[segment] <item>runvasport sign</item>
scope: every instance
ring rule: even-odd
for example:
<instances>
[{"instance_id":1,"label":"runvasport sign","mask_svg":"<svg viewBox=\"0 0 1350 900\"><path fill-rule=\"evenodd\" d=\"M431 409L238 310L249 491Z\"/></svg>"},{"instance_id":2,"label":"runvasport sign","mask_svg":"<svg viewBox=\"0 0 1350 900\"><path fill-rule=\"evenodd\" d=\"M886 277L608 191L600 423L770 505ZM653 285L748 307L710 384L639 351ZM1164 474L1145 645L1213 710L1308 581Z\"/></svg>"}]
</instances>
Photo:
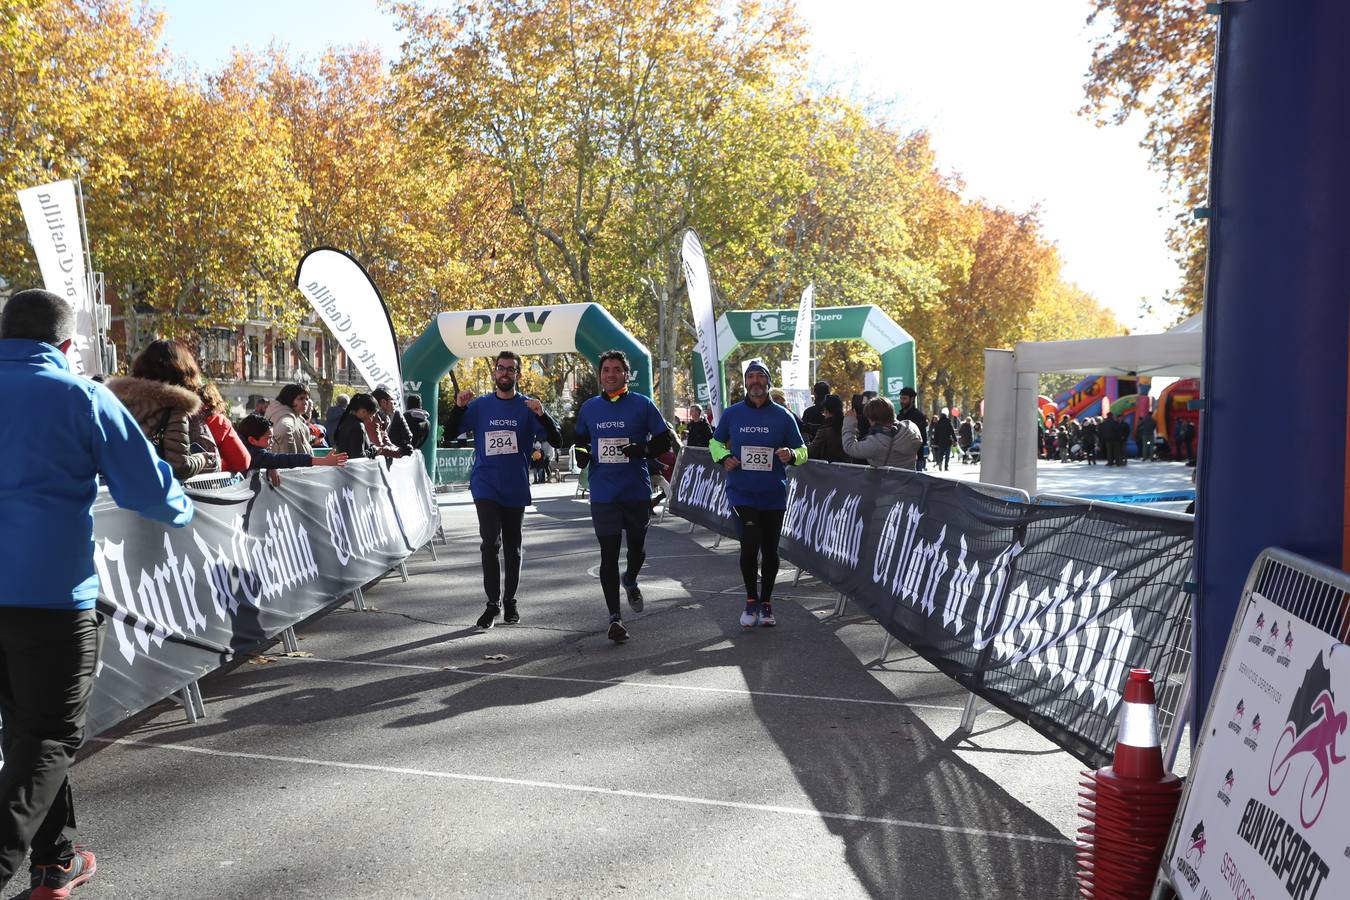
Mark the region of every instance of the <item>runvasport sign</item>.
<instances>
[{"instance_id":1,"label":"runvasport sign","mask_svg":"<svg viewBox=\"0 0 1350 900\"><path fill-rule=\"evenodd\" d=\"M1216 688L1164 867L1178 895L1186 900L1225 896L1313 900L1344 897L1350 866L1350 648L1254 592L1229 647L1221 678Z\"/></svg>"}]
</instances>

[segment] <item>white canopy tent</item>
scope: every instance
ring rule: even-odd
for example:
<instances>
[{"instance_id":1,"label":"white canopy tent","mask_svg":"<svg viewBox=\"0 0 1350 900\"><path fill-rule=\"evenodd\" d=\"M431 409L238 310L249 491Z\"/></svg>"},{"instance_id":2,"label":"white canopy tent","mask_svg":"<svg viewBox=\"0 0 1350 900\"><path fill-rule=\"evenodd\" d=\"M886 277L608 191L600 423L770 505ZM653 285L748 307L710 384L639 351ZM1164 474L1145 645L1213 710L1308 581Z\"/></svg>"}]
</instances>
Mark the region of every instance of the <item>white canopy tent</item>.
<instances>
[{"instance_id":1,"label":"white canopy tent","mask_svg":"<svg viewBox=\"0 0 1350 900\"><path fill-rule=\"evenodd\" d=\"M1166 333L1054 342L1018 342L1013 350L985 349L985 413L982 432L980 481L1015 486L1033 494L1037 491L1037 402L1040 374L1050 372L1142 376L1200 377L1203 340L1201 317L1198 313Z\"/></svg>"}]
</instances>

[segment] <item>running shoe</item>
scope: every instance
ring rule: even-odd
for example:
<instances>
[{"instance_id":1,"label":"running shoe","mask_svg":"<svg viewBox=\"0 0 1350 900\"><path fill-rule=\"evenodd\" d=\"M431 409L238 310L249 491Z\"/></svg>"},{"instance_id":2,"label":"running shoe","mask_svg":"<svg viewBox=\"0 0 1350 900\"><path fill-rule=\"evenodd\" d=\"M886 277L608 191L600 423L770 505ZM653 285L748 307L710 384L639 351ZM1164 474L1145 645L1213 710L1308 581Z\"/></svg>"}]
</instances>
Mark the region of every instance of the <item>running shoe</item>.
<instances>
[{"instance_id":1,"label":"running shoe","mask_svg":"<svg viewBox=\"0 0 1350 900\"><path fill-rule=\"evenodd\" d=\"M617 643L625 642L629 638L629 634L619 617L611 615L607 636L611 640Z\"/></svg>"},{"instance_id":2,"label":"running shoe","mask_svg":"<svg viewBox=\"0 0 1350 900\"><path fill-rule=\"evenodd\" d=\"M498 604L489 602L486 606L484 613L479 618L476 623L477 628L484 631L491 629L497 616L499 615L500 611Z\"/></svg>"},{"instance_id":3,"label":"running shoe","mask_svg":"<svg viewBox=\"0 0 1350 900\"><path fill-rule=\"evenodd\" d=\"M740 624L747 629L759 624L760 612L760 605L758 601L752 599L748 599L744 610L740 617Z\"/></svg>"},{"instance_id":4,"label":"running shoe","mask_svg":"<svg viewBox=\"0 0 1350 900\"><path fill-rule=\"evenodd\" d=\"M760 604L759 625L763 627L769 627L776 626L777 623L772 611L772 607L770 602L763 602Z\"/></svg>"},{"instance_id":5,"label":"running shoe","mask_svg":"<svg viewBox=\"0 0 1350 900\"><path fill-rule=\"evenodd\" d=\"M520 618L517 607L517 603L514 599L504 601L503 608L503 623L513 625L520 623Z\"/></svg>"},{"instance_id":6,"label":"running shoe","mask_svg":"<svg viewBox=\"0 0 1350 900\"><path fill-rule=\"evenodd\" d=\"M627 596L628 603L634 612L642 612L644 604L644 599L635 578L630 581L626 576L622 580L622 584Z\"/></svg>"},{"instance_id":7,"label":"running shoe","mask_svg":"<svg viewBox=\"0 0 1350 900\"><path fill-rule=\"evenodd\" d=\"M63 866L59 864L37 865L31 867L31 889L28 895L33 900L62 900L69 897L73 889L89 881L96 872L96 864L95 855L90 851L77 848L71 860Z\"/></svg>"}]
</instances>

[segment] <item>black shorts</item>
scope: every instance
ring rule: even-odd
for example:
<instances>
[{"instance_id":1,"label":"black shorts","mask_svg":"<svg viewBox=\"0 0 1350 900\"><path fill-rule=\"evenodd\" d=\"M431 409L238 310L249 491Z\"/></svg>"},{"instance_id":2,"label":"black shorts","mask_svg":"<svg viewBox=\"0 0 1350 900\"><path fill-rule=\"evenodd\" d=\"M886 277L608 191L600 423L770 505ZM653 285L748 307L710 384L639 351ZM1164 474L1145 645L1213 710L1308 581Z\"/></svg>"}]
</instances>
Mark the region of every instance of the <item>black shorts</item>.
<instances>
[{"instance_id":1,"label":"black shorts","mask_svg":"<svg viewBox=\"0 0 1350 900\"><path fill-rule=\"evenodd\" d=\"M649 501L620 501L607 503L599 502L591 502L591 516L595 532L598 537L618 535L625 531L638 531L647 529L650 520L651 508Z\"/></svg>"}]
</instances>

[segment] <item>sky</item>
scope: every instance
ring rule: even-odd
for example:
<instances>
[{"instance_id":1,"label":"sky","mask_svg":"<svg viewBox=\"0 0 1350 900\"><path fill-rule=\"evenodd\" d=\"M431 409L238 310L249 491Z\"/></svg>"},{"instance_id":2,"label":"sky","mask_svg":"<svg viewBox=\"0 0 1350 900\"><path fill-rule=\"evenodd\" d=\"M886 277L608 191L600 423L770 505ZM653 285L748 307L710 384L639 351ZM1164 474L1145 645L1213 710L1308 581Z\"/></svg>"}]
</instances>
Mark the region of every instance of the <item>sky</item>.
<instances>
[{"instance_id":1,"label":"sky","mask_svg":"<svg viewBox=\"0 0 1350 900\"><path fill-rule=\"evenodd\" d=\"M1139 121L1102 129L1077 113L1083 102L1082 84L1091 58L1092 35L1086 26L1089 0L966 0L958 3L929 0L798 0L799 10L811 30L813 79L877 103L876 108L898 128L929 130L940 168L964 179L967 195L1023 212L1037 205L1045 234L1059 246L1066 277L1094 295L1134 333L1162 330L1176 317L1168 312L1142 315L1140 299L1156 301L1178 282L1178 270L1164 242L1168 225L1162 176L1149 169ZM374 0L235 0L229 3L195 0L151 0L166 12L165 39L172 52L207 71L220 65L235 47L263 48L276 39L295 53L316 58L327 45L366 42L383 47L390 58L398 55L399 36Z\"/></svg>"}]
</instances>

